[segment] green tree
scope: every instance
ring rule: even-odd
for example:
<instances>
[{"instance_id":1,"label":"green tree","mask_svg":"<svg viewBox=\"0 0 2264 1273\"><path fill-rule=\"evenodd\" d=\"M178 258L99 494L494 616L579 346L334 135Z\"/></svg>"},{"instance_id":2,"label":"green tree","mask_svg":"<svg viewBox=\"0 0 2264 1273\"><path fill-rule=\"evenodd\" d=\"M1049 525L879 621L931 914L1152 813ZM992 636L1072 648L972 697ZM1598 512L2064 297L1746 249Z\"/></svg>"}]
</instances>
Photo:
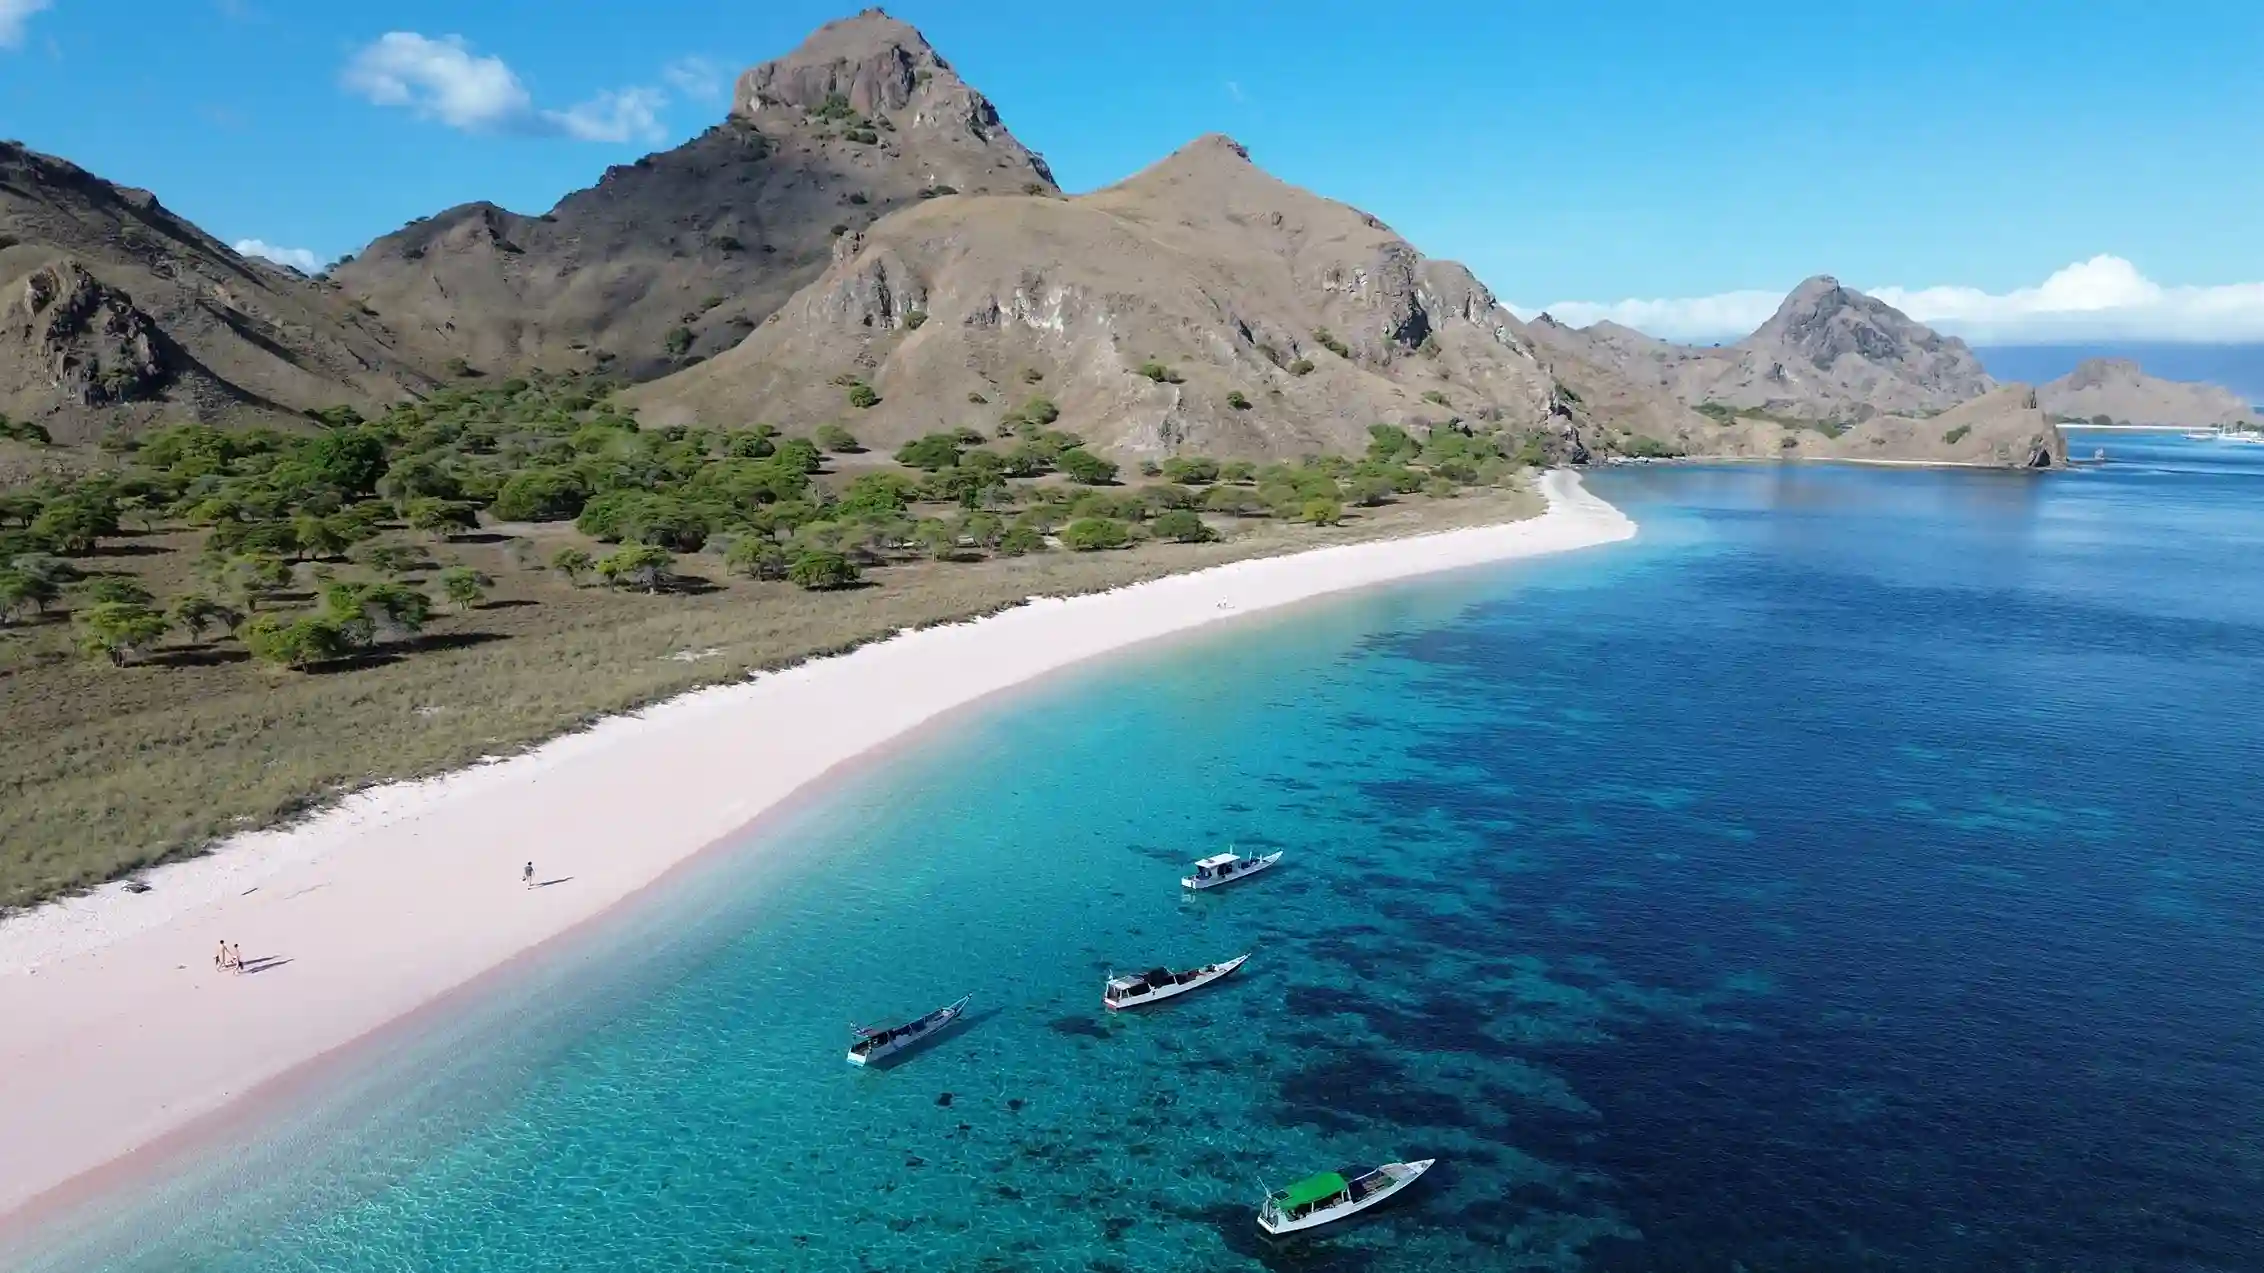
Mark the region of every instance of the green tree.
<instances>
[{"instance_id":1,"label":"green tree","mask_svg":"<svg viewBox=\"0 0 2264 1273\"><path fill-rule=\"evenodd\" d=\"M845 518L890 517L901 513L908 507L915 492L916 482L900 473L888 472L874 472L860 475L848 484L835 508L836 515Z\"/></svg>"},{"instance_id":2,"label":"green tree","mask_svg":"<svg viewBox=\"0 0 2264 1273\"><path fill-rule=\"evenodd\" d=\"M476 530L479 524L475 508L471 503L426 497L410 501L405 512L405 518L411 529L442 537Z\"/></svg>"},{"instance_id":3,"label":"green tree","mask_svg":"<svg viewBox=\"0 0 2264 1273\"><path fill-rule=\"evenodd\" d=\"M295 555L301 559L332 559L343 553L351 545L340 526L334 524L328 519L310 514L302 514L292 520L291 531Z\"/></svg>"},{"instance_id":4,"label":"green tree","mask_svg":"<svg viewBox=\"0 0 2264 1273\"><path fill-rule=\"evenodd\" d=\"M1200 456L1174 457L1163 461L1160 466L1161 472L1167 481L1182 485L1204 485L1217 481L1220 476L1220 465L1216 460Z\"/></svg>"},{"instance_id":5,"label":"green tree","mask_svg":"<svg viewBox=\"0 0 2264 1273\"><path fill-rule=\"evenodd\" d=\"M28 529L34 537L54 546L57 551L71 556L91 552L100 538L118 534L116 508L110 501L71 495L49 501L33 519Z\"/></svg>"},{"instance_id":6,"label":"green tree","mask_svg":"<svg viewBox=\"0 0 2264 1273\"><path fill-rule=\"evenodd\" d=\"M726 568L750 578L765 580L780 580L786 577L789 564L789 553L783 545L760 535L745 535L735 540L725 554Z\"/></svg>"},{"instance_id":7,"label":"green tree","mask_svg":"<svg viewBox=\"0 0 2264 1273\"><path fill-rule=\"evenodd\" d=\"M580 578L594 569L595 563L591 554L581 548L569 546L558 550L551 559L551 567L565 575L574 586L579 586Z\"/></svg>"},{"instance_id":8,"label":"green tree","mask_svg":"<svg viewBox=\"0 0 2264 1273\"><path fill-rule=\"evenodd\" d=\"M158 642L171 626L166 617L145 604L122 601L109 601L96 604L78 615L81 645L89 652L107 657L114 666L122 667Z\"/></svg>"},{"instance_id":9,"label":"green tree","mask_svg":"<svg viewBox=\"0 0 2264 1273\"><path fill-rule=\"evenodd\" d=\"M612 587L640 587L649 594L656 594L671 578L675 559L673 554L658 546L646 544L628 544L596 562L597 573Z\"/></svg>"},{"instance_id":10,"label":"green tree","mask_svg":"<svg viewBox=\"0 0 2264 1273\"><path fill-rule=\"evenodd\" d=\"M881 398L871 386L860 381L849 386L847 393L848 404L854 409L867 410L879 404Z\"/></svg>"},{"instance_id":11,"label":"green tree","mask_svg":"<svg viewBox=\"0 0 2264 1273\"><path fill-rule=\"evenodd\" d=\"M1156 517L1151 524L1151 530L1155 537L1181 543L1201 543L1218 539L1217 533L1195 512L1183 509L1175 509Z\"/></svg>"},{"instance_id":12,"label":"green tree","mask_svg":"<svg viewBox=\"0 0 2264 1273\"><path fill-rule=\"evenodd\" d=\"M1047 551L1047 543L1043 532L1031 525L1019 523L1006 529L998 541L997 550L1001 556L1017 557Z\"/></svg>"},{"instance_id":13,"label":"green tree","mask_svg":"<svg viewBox=\"0 0 2264 1273\"><path fill-rule=\"evenodd\" d=\"M1159 361L1151 359L1142 363L1137 370L1138 374L1158 383L1178 384L1183 382L1183 377L1170 367Z\"/></svg>"},{"instance_id":14,"label":"green tree","mask_svg":"<svg viewBox=\"0 0 2264 1273\"><path fill-rule=\"evenodd\" d=\"M823 468L822 454L817 446L807 438L794 437L785 439L777 445L777 458L781 463L789 465L805 474L816 474Z\"/></svg>"},{"instance_id":15,"label":"green tree","mask_svg":"<svg viewBox=\"0 0 2264 1273\"><path fill-rule=\"evenodd\" d=\"M319 663L342 658L353 651L353 644L335 621L321 616L309 616L288 623L276 615L261 615L248 620L240 633L246 648L255 658L301 670Z\"/></svg>"},{"instance_id":16,"label":"green tree","mask_svg":"<svg viewBox=\"0 0 2264 1273\"><path fill-rule=\"evenodd\" d=\"M1089 517L1072 522L1061 531L1060 537L1064 545L1075 551L1091 551L1124 548L1131 542L1131 530L1122 523L1111 519Z\"/></svg>"},{"instance_id":17,"label":"green tree","mask_svg":"<svg viewBox=\"0 0 2264 1273\"><path fill-rule=\"evenodd\" d=\"M864 450L850 431L838 423L821 424L814 432L814 441L826 451L836 454L854 454Z\"/></svg>"},{"instance_id":18,"label":"green tree","mask_svg":"<svg viewBox=\"0 0 2264 1273\"><path fill-rule=\"evenodd\" d=\"M1299 519L1317 526L1332 526L1341 522L1343 514L1341 505L1338 501L1324 497L1315 497L1305 501L1299 513Z\"/></svg>"},{"instance_id":19,"label":"green tree","mask_svg":"<svg viewBox=\"0 0 2264 1273\"><path fill-rule=\"evenodd\" d=\"M444 595L461 610L467 611L479 602L493 582L490 577L469 567L455 566L441 571L437 578Z\"/></svg>"},{"instance_id":20,"label":"green tree","mask_svg":"<svg viewBox=\"0 0 2264 1273\"><path fill-rule=\"evenodd\" d=\"M174 624L188 631L193 639L201 639L207 627L217 627L233 632L242 622L242 614L203 595L191 594L177 599L172 605L170 613Z\"/></svg>"},{"instance_id":21,"label":"green tree","mask_svg":"<svg viewBox=\"0 0 2264 1273\"><path fill-rule=\"evenodd\" d=\"M773 439L773 434L761 431L768 426L762 426L754 430L735 432L729 435L725 443L724 450L726 455L733 458L758 459L768 458L776 454L777 446Z\"/></svg>"},{"instance_id":22,"label":"green tree","mask_svg":"<svg viewBox=\"0 0 2264 1273\"><path fill-rule=\"evenodd\" d=\"M899 464L929 471L936 471L958 465L961 455L961 445L955 434L931 433L900 448L895 457Z\"/></svg>"},{"instance_id":23,"label":"green tree","mask_svg":"<svg viewBox=\"0 0 2264 1273\"><path fill-rule=\"evenodd\" d=\"M664 350L672 357L680 357L689 351L693 344L694 336L689 328L681 325L671 328L664 336Z\"/></svg>"},{"instance_id":24,"label":"green tree","mask_svg":"<svg viewBox=\"0 0 2264 1273\"><path fill-rule=\"evenodd\" d=\"M1347 485L1347 495L1357 504L1370 507L1380 505L1395 491L1393 480L1380 474L1365 474L1353 477Z\"/></svg>"},{"instance_id":25,"label":"green tree","mask_svg":"<svg viewBox=\"0 0 2264 1273\"><path fill-rule=\"evenodd\" d=\"M1226 400L1230 408L1236 411L1247 411L1253 408L1248 398L1240 390L1228 392Z\"/></svg>"},{"instance_id":26,"label":"green tree","mask_svg":"<svg viewBox=\"0 0 2264 1273\"><path fill-rule=\"evenodd\" d=\"M1289 364L1286 369L1294 376L1302 377L1309 374L1315 369L1315 365L1308 359L1300 358Z\"/></svg>"},{"instance_id":27,"label":"green tree","mask_svg":"<svg viewBox=\"0 0 2264 1273\"><path fill-rule=\"evenodd\" d=\"M1218 481L1230 483L1246 483L1252 480L1255 472L1255 466L1252 462L1238 460L1221 462L1219 469Z\"/></svg>"},{"instance_id":28,"label":"green tree","mask_svg":"<svg viewBox=\"0 0 2264 1273\"><path fill-rule=\"evenodd\" d=\"M1055 462L1058 467L1075 482L1086 485L1103 485L1115 481L1119 466L1079 447L1073 447L1061 451Z\"/></svg>"},{"instance_id":29,"label":"green tree","mask_svg":"<svg viewBox=\"0 0 2264 1273\"><path fill-rule=\"evenodd\" d=\"M853 585L860 577L859 568L842 553L828 551L809 551L798 555L789 567L789 579L804 589L813 591L838 589Z\"/></svg>"},{"instance_id":30,"label":"green tree","mask_svg":"<svg viewBox=\"0 0 2264 1273\"><path fill-rule=\"evenodd\" d=\"M948 560L955 556L959 550L958 533L955 527L940 518L925 518L914 525L914 538L924 552L936 560Z\"/></svg>"},{"instance_id":31,"label":"green tree","mask_svg":"<svg viewBox=\"0 0 2264 1273\"><path fill-rule=\"evenodd\" d=\"M961 518L957 527L957 535L982 548L989 549L997 546L1005 528L1002 519L994 513L977 511L968 513Z\"/></svg>"},{"instance_id":32,"label":"green tree","mask_svg":"<svg viewBox=\"0 0 2264 1273\"><path fill-rule=\"evenodd\" d=\"M223 582L236 595L242 599L248 612L256 612L261 599L289 587L293 579L291 567L278 556L266 553L253 553L227 558L222 574Z\"/></svg>"},{"instance_id":33,"label":"green tree","mask_svg":"<svg viewBox=\"0 0 2264 1273\"><path fill-rule=\"evenodd\" d=\"M350 498L373 495L386 469L384 438L369 430L357 427L334 429L302 444L293 458L313 479L333 488Z\"/></svg>"},{"instance_id":34,"label":"green tree","mask_svg":"<svg viewBox=\"0 0 2264 1273\"><path fill-rule=\"evenodd\" d=\"M10 623L27 608L43 615L48 605L60 596L60 587L51 580L15 569L0 570L0 626Z\"/></svg>"},{"instance_id":35,"label":"green tree","mask_svg":"<svg viewBox=\"0 0 2264 1273\"><path fill-rule=\"evenodd\" d=\"M358 647L372 643L380 635L395 639L419 632L430 617L431 600L423 591L391 581L357 584L349 583L334 584L326 591L324 617L333 623L347 644Z\"/></svg>"},{"instance_id":36,"label":"green tree","mask_svg":"<svg viewBox=\"0 0 2264 1273\"><path fill-rule=\"evenodd\" d=\"M122 604L147 607L153 603L152 593L137 580L125 576L107 575L92 579L82 591L89 605Z\"/></svg>"},{"instance_id":37,"label":"green tree","mask_svg":"<svg viewBox=\"0 0 2264 1273\"><path fill-rule=\"evenodd\" d=\"M545 468L523 470L513 474L498 491L491 507L494 517L506 521L560 521L575 518L582 512L589 495L588 488L578 474L566 469Z\"/></svg>"}]
</instances>

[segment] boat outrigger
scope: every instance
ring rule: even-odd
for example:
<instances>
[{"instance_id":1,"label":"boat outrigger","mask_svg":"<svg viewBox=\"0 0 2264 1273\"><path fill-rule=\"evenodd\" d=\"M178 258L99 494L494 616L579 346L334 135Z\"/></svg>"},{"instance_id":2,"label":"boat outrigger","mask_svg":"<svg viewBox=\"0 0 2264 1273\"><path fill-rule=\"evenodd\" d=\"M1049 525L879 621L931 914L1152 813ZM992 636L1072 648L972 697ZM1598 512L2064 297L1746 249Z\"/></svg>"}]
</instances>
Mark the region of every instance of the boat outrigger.
<instances>
[{"instance_id":1,"label":"boat outrigger","mask_svg":"<svg viewBox=\"0 0 2264 1273\"><path fill-rule=\"evenodd\" d=\"M1258 1213L1258 1226L1271 1236L1309 1230L1347 1218L1399 1192L1430 1168L1436 1159L1387 1163L1371 1169L1352 1168L1310 1176L1268 1196Z\"/></svg>"},{"instance_id":2,"label":"boat outrigger","mask_svg":"<svg viewBox=\"0 0 2264 1273\"><path fill-rule=\"evenodd\" d=\"M1144 973L1110 978L1104 987L1103 1006L1111 1011L1144 1006L1182 994L1221 979L1237 970L1250 956L1246 954L1233 959L1182 972L1159 967Z\"/></svg>"},{"instance_id":3,"label":"boat outrigger","mask_svg":"<svg viewBox=\"0 0 2264 1273\"><path fill-rule=\"evenodd\" d=\"M933 1035L963 1015L971 999L970 995L907 1024L891 1028L877 1030L864 1027L852 1027L859 1040L848 1049L846 1058L849 1063L861 1066L904 1050Z\"/></svg>"},{"instance_id":4,"label":"boat outrigger","mask_svg":"<svg viewBox=\"0 0 2264 1273\"><path fill-rule=\"evenodd\" d=\"M1192 890L1208 889L1238 880L1266 869L1278 862L1283 855L1281 850L1255 858L1244 858L1232 852L1217 855L1197 861L1193 875L1182 878L1183 887Z\"/></svg>"}]
</instances>

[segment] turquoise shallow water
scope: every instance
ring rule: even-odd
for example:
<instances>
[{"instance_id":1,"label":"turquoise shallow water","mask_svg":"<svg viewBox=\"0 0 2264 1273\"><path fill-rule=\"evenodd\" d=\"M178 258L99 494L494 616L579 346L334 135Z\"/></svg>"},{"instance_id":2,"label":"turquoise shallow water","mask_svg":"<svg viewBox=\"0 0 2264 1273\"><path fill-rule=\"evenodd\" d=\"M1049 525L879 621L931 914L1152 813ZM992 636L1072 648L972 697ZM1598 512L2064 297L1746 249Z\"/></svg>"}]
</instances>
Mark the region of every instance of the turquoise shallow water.
<instances>
[{"instance_id":1,"label":"turquoise shallow water","mask_svg":"<svg viewBox=\"0 0 2264 1273\"><path fill-rule=\"evenodd\" d=\"M322 1104L275 1118L33 1266L164 1270L911 1269L2252 1269L2263 1267L2264 1017L2264 724L2264 455L2116 436L2114 465L2045 479L1811 468L1649 469L1593 479L1645 526L1636 545L1407 586L1252 622L1045 684L854 782L458 1014L337 1081ZM1269 1248L1250 1226L1260 1184L1352 1162L1436 1154L1443 1165L1371 1221L1321 1241ZM1105 972L1249 952L1237 978L1146 1015L1108 1019L1097 1002ZM972 1018L947 1039L878 1073L842 1063L850 1021L904 1018L971 991ZM1223 844L1288 852L1282 868L1240 887L1185 901L1174 883L1188 859Z\"/></svg>"}]
</instances>

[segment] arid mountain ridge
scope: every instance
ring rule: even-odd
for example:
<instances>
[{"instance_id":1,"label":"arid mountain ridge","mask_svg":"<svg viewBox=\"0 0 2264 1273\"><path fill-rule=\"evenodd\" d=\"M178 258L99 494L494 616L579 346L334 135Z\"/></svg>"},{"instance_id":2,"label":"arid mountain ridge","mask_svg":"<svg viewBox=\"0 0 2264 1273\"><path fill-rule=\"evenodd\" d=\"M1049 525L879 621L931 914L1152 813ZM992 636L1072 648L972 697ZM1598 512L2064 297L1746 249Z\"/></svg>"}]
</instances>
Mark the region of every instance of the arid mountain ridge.
<instances>
[{"instance_id":1,"label":"arid mountain ridge","mask_svg":"<svg viewBox=\"0 0 2264 1273\"><path fill-rule=\"evenodd\" d=\"M2027 466L2065 458L2049 416L2061 399L1994 385L1965 346L1825 277L1804 283L1757 333L1722 350L1678 347L1624 328L1520 321L1461 265L1428 259L1373 216L1273 179L1231 138L1205 137L1114 187L1065 198L1044 162L911 26L874 9L824 26L793 53L744 73L727 119L684 145L617 168L537 217L475 202L388 234L319 281L243 258L138 193L17 147L0 155L0 411L59 422L74 439L166 418L285 418L338 403L366 406L420 393L448 374L597 370L638 384L627 396L651 422L842 424L882 445L941 428L997 426L1001 413L1041 394L1089 442L1137 458L1185 450L1269 456L1361 447L1370 423L1504 430L1565 461L1650 453L1926 459ZM2119 374L2076 394L2162 395Z\"/></svg>"},{"instance_id":2,"label":"arid mountain ridge","mask_svg":"<svg viewBox=\"0 0 2264 1273\"><path fill-rule=\"evenodd\" d=\"M340 403L371 405L431 389L438 359L408 342L334 287L238 254L163 206L153 194L108 183L69 162L8 142L0 144L0 414L38 422L61 441L91 441L108 429L182 417L228 423L284 422Z\"/></svg>"}]
</instances>

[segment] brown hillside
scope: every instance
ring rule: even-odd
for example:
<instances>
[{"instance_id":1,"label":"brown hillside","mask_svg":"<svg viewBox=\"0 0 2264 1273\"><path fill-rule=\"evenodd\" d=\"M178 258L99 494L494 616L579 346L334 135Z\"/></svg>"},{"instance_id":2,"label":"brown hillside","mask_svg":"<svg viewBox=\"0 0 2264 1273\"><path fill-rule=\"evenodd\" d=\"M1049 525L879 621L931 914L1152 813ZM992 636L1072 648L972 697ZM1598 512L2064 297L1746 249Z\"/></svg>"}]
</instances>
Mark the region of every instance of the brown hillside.
<instances>
[{"instance_id":1,"label":"brown hillside","mask_svg":"<svg viewBox=\"0 0 2264 1273\"><path fill-rule=\"evenodd\" d=\"M432 357L402 350L393 333L334 290L281 268L243 258L142 191L113 185L66 161L0 142L0 413L42 424L60 441L88 441L115 427L133 428L159 419L278 422L305 411L345 403L370 409L429 386Z\"/></svg>"},{"instance_id":2,"label":"brown hillside","mask_svg":"<svg viewBox=\"0 0 2264 1273\"><path fill-rule=\"evenodd\" d=\"M1119 185L1073 199L941 198L898 213L838 243L830 268L734 350L631 394L651 422L841 421L871 443L887 445L943 427L994 427L1002 410L1043 392L1062 409L1062 427L1134 458L1185 449L1236 455L1285 455L1364 446L1370 423L1472 419L1564 437L1585 425L1585 415L1561 394L1520 325L1462 265L1425 258L1375 217L1282 183L1256 167L1236 142L1211 135ZM866 381L881 399L869 409L852 408L844 380Z\"/></svg>"},{"instance_id":3,"label":"brown hillside","mask_svg":"<svg viewBox=\"0 0 2264 1273\"><path fill-rule=\"evenodd\" d=\"M484 202L456 207L382 238L334 272L341 283L391 320L444 342L482 370L577 369L602 364L641 380L729 347L827 267L836 229L859 230L889 211L944 191L1005 194L1055 191L1050 170L1007 131L990 102L960 79L915 29L874 9L821 27L796 52L743 74L729 118L681 147L608 170L595 187L569 194L544 216L524 216Z\"/></svg>"}]
</instances>

